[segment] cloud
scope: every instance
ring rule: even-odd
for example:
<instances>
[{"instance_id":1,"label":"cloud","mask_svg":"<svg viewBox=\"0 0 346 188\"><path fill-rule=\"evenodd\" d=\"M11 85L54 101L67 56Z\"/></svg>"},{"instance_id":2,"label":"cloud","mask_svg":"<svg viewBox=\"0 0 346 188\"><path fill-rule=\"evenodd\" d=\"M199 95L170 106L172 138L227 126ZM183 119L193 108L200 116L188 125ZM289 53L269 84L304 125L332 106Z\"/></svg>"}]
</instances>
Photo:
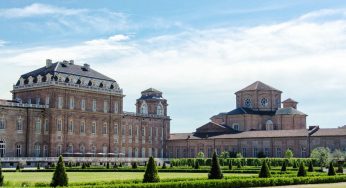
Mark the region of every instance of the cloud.
<instances>
[{"instance_id":1,"label":"cloud","mask_svg":"<svg viewBox=\"0 0 346 188\"><path fill-rule=\"evenodd\" d=\"M172 132L192 131L205 122L216 113L233 109L235 105L235 98L233 93L257 80L261 80L283 91L283 99L291 97L300 102L299 109L309 114L308 124L319 124L325 127L334 127L343 125L344 113L334 113L334 111L343 111L344 105L339 101L343 101L346 94L346 65L344 61L346 57L346 20L343 16L343 11L337 10L331 13L328 9L328 15L334 14L333 19L328 16L328 20L320 22L326 15L323 11L312 12L287 22L268 25L260 25L252 27L226 27L201 30L193 29L174 34L158 36L146 39L135 40L124 34L119 34L99 39L91 40L67 47L54 47L48 46L24 49L12 49L8 48L0 52L0 56L4 65L11 65L15 71L1 78L1 83L15 82L21 73L44 65L44 59L49 58L58 60L69 59L74 59L77 64L89 63L93 68L117 80L127 96L125 100L125 110L133 109L133 102L138 96L141 90L152 87L162 90L170 105L169 110L172 117Z\"/></svg>"},{"instance_id":2,"label":"cloud","mask_svg":"<svg viewBox=\"0 0 346 188\"><path fill-rule=\"evenodd\" d=\"M0 41L0 47L6 46L4 45L8 42L1 40Z\"/></svg>"}]
</instances>

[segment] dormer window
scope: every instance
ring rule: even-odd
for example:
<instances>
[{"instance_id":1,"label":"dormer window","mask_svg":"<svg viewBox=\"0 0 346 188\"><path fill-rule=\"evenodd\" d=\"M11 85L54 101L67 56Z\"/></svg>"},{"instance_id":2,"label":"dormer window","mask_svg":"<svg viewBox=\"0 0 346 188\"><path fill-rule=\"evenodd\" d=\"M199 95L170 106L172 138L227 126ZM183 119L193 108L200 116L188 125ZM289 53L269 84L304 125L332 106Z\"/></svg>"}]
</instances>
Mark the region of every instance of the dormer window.
<instances>
[{"instance_id":1,"label":"dormer window","mask_svg":"<svg viewBox=\"0 0 346 188\"><path fill-rule=\"evenodd\" d=\"M237 123L233 123L232 128L237 131L239 131L239 124Z\"/></svg>"},{"instance_id":2,"label":"dormer window","mask_svg":"<svg viewBox=\"0 0 346 188\"><path fill-rule=\"evenodd\" d=\"M51 81L52 77L52 75L48 73L46 76L46 80L47 82Z\"/></svg>"},{"instance_id":3,"label":"dormer window","mask_svg":"<svg viewBox=\"0 0 346 188\"><path fill-rule=\"evenodd\" d=\"M248 108L250 108L252 104L251 101L252 100L248 98L244 100L244 106Z\"/></svg>"},{"instance_id":4,"label":"dormer window","mask_svg":"<svg viewBox=\"0 0 346 188\"><path fill-rule=\"evenodd\" d=\"M37 77L37 83L41 83L42 81L42 77L43 76L39 75Z\"/></svg>"},{"instance_id":5,"label":"dormer window","mask_svg":"<svg viewBox=\"0 0 346 188\"><path fill-rule=\"evenodd\" d=\"M142 114L148 114L148 107L145 101L143 101L142 105L141 103L140 112Z\"/></svg>"},{"instance_id":6,"label":"dormer window","mask_svg":"<svg viewBox=\"0 0 346 188\"><path fill-rule=\"evenodd\" d=\"M164 109L162 103L161 105L161 101L157 106L157 115L161 115L160 116L164 115Z\"/></svg>"},{"instance_id":7,"label":"dormer window","mask_svg":"<svg viewBox=\"0 0 346 188\"><path fill-rule=\"evenodd\" d=\"M20 86L23 86L24 85L24 81L26 81L22 78L20 78Z\"/></svg>"},{"instance_id":8,"label":"dormer window","mask_svg":"<svg viewBox=\"0 0 346 188\"><path fill-rule=\"evenodd\" d=\"M27 84L33 84L33 77L31 75L28 79L29 83Z\"/></svg>"}]
</instances>

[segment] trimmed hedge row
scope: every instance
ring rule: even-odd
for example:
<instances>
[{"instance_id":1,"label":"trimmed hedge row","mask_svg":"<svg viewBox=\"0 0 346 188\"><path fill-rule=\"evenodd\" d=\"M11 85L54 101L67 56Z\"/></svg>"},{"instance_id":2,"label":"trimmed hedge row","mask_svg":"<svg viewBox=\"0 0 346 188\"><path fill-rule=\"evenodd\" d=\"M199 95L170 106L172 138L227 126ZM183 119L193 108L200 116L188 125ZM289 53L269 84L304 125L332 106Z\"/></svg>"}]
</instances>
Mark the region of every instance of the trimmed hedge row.
<instances>
[{"instance_id":1,"label":"trimmed hedge row","mask_svg":"<svg viewBox=\"0 0 346 188\"><path fill-rule=\"evenodd\" d=\"M240 178L236 179L216 180L203 180L187 181L169 182L151 183L141 184L143 183L135 184L93 184L92 187L105 187L128 188L132 187L135 188L207 188L211 187L226 188L255 187L276 186L288 185L307 184L329 183L346 182L346 175L341 175L339 176L327 176L305 177L291 177L259 178L246 178L242 179ZM92 186L89 184L81 184L77 185L71 185L73 186L84 187L82 186L88 187Z\"/></svg>"}]
</instances>

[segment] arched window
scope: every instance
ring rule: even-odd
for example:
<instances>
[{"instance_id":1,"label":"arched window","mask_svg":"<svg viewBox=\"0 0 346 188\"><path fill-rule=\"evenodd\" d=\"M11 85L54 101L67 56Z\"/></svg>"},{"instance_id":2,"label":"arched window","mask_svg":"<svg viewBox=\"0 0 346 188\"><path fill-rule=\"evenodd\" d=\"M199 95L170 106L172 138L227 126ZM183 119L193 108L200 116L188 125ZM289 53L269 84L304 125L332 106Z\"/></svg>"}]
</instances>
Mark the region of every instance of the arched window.
<instances>
[{"instance_id":1,"label":"arched window","mask_svg":"<svg viewBox=\"0 0 346 188\"><path fill-rule=\"evenodd\" d=\"M93 143L91 147L91 153L94 155L92 156L96 156L96 147Z\"/></svg>"},{"instance_id":2,"label":"arched window","mask_svg":"<svg viewBox=\"0 0 346 188\"><path fill-rule=\"evenodd\" d=\"M96 121L93 121L92 123L91 132L92 134L96 134Z\"/></svg>"},{"instance_id":3,"label":"arched window","mask_svg":"<svg viewBox=\"0 0 346 188\"><path fill-rule=\"evenodd\" d=\"M146 102L144 100L142 104L141 103L140 112L142 114L148 114L148 107Z\"/></svg>"},{"instance_id":4,"label":"arched window","mask_svg":"<svg viewBox=\"0 0 346 188\"><path fill-rule=\"evenodd\" d=\"M58 146L57 144L56 151L57 156L60 156L62 152L62 147L60 144Z\"/></svg>"},{"instance_id":5,"label":"arched window","mask_svg":"<svg viewBox=\"0 0 346 188\"><path fill-rule=\"evenodd\" d=\"M23 120L21 116L19 116L16 123L16 130L18 131L22 131L23 129Z\"/></svg>"},{"instance_id":6,"label":"arched window","mask_svg":"<svg viewBox=\"0 0 346 188\"><path fill-rule=\"evenodd\" d=\"M103 155L106 156L108 153L108 149L107 145L103 145L102 150Z\"/></svg>"},{"instance_id":7,"label":"arched window","mask_svg":"<svg viewBox=\"0 0 346 188\"><path fill-rule=\"evenodd\" d=\"M266 123L266 130L273 130L273 122L271 120L267 120Z\"/></svg>"},{"instance_id":8,"label":"arched window","mask_svg":"<svg viewBox=\"0 0 346 188\"><path fill-rule=\"evenodd\" d=\"M102 134L104 134L104 135L108 133L108 127L106 122L104 122L103 125L102 130Z\"/></svg>"},{"instance_id":9,"label":"arched window","mask_svg":"<svg viewBox=\"0 0 346 188\"><path fill-rule=\"evenodd\" d=\"M6 144L4 140L0 140L0 157L4 157L6 153Z\"/></svg>"},{"instance_id":10,"label":"arched window","mask_svg":"<svg viewBox=\"0 0 346 188\"><path fill-rule=\"evenodd\" d=\"M162 103L161 105L161 101L157 106L157 115L161 115L160 116L164 115L164 109Z\"/></svg>"}]
</instances>

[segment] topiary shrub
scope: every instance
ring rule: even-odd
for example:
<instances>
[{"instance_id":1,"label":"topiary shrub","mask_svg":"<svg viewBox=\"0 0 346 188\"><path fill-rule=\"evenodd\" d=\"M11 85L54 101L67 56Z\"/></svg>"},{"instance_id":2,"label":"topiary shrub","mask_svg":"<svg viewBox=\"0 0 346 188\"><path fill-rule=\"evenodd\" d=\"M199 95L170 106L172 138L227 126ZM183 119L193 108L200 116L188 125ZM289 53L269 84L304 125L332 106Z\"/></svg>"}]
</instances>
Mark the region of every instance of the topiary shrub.
<instances>
[{"instance_id":1,"label":"topiary shrub","mask_svg":"<svg viewBox=\"0 0 346 188\"><path fill-rule=\"evenodd\" d=\"M238 161L237 166L238 169L242 168L241 167L241 163L242 162Z\"/></svg>"},{"instance_id":2,"label":"topiary shrub","mask_svg":"<svg viewBox=\"0 0 346 188\"><path fill-rule=\"evenodd\" d=\"M159 178L155 162L153 157L150 157L146 169L144 176L143 183L160 182L160 178Z\"/></svg>"},{"instance_id":3,"label":"topiary shrub","mask_svg":"<svg viewBox=\"0 0 346 188\"><path fill-rule=\"evenodd\" d=\"M329 168L328 171L328 176L335 176L336 174L333 164L333 162L330 162Z\"/></svg>"},{"instance_id":4,"label":"topiary shrub","mask_svg":"<svg viewBox=\"0 0 346 188\"><path fill-rule=\"evenodd\" d=\"M106 167L106 169L109 169L110 168L109 163L110 162L107 162Z\"/></svg>"},{"instance_id":5,"label":"topiary shrub","mask_svg":"<svg viewBox=\"0 0 346 188\"><path fill-rule=\"evenodd\" d=\"M271 177L270 171L268 166L266 160L263 160L263 163L259 174L259 178L267 178Z\"/></svg>"},{"instance_id":6,"label":"topiary shrub","mask_svg":"<svg viewBox=\"0 0 346 188\"><path fill-rule=\"evenodd\" d=\"M343 164L338 164L337 173L343 173Z\"/></svg>"},{"instance_id":7,"label":"topiary shrub","mask_svg":"<svg viewBox=\"0 0 346 188\"><path fill-rule=\"evenodd\" d=\"M63 158L60 154L59 159L57 165L54 172L52 180L50 184L51 187L64 186L68 186L68 178L66 173L64 164L63 159Z\"/></svg>"},{"instance_id":8,"label":"topiary shrub","mask_svg":"<svg viewBox=\"0 0 346 188\"><path fill-rule=\"evenodd\" d=\"M122 167L122 163L120 163L119 165L120 169Z\"/></svg>"},{"instance_id":9,"label":"topiary shrub","mask_svg":"<svg viewBox=\"0 0 346 188\"><path fill-rule=\"evenodd\" d=\"M305 177L307 174L305 167L303 162L301 162L298 170L297 176L300 177Z\"/></svg>"},{"instance_id":10,"label":"topiary shrub","mask_svg":"<svg viewBox=\"0 0 346 188\"><path fill-rule=\"evenodd\" d=\"M19 163L17 163L16 168L16 172L20 172L20 168Z\"/></svg>"},{"instance_id":11,"label":"topiary shrub","mask_svg":"<svg viewBox=\"0 0 346 188\"><path fill-rule=\"evenodd\" d=\"M297 167L297 163L295 159L293 162L293 168L296 169Z\"/></svg>"},{"instance_id":12,"label":"topiary shrub","mask_svg":"<svg viewBox=\"0 0 346 188\"><path fill-rule=\"evenodd\" d=\"M173 163L171 161L170 165L170 168L173 168Z\"/></svg>"},{"instance_id":13,"label":"topiary shrub","mask_svg":"<svg viewBox=\"0 0 346 188\"><path fill-rule=\"evenodd\" d=\"M40 170L40 163L37 163L37 170Z\"/></svg>"},{"instance_id":14,"label":"topiary shrub","mask_svg":"<svg viewBox=\"0 0 346 188\"><path fill-rule=\"evenodd\" d=\"M163 162L162 169L166 169L167 167L166 168L166 164L167 163Z\"/></svg>"},{"instance_id":15,"label":"topiary shrub","mask_svg":"<svg viewBox=\"0 0 346 188\"><path fill-rule=\"evenodd\" d=\"M194 169L199 169L200 168L199 163L197 160L195 162Z\"/></svg>"},{"instance_id":16,"label":"topiary shrub","mask_svg":"<svg viewBox=\"0 0 346 188\"><path fill-rule=\"evenodd\" d=\"M118 168L117 164L115 162L113 168L116 169Z\"/></svg>"},{"instance_id":17,"label":"topiary shrub","mask_svg":"<svg viewBox=\"0 0 346 188\"><path fill-rule=\"evenodd\" d=\"M232 170L233 166L232 168L232 161L229 161L229 170Z\"/></svg>"},{"instance_id":18,"label":"topiary shrub","mask_svg":"<svg viewBox=\"0 0 346 188\"><path fill-rule=\"evenodd\" d=\"M314 170L313 164L311 160L309 163L308 170L308 172L313 172Z\"/></svg>"},{"instance_id":19,"label":"topiary shrub","mask_svg":"<svg viewBox=\"0 0 346 188\"><path fill-rule=\"evenodd\" d=\"M81 168L84 169L86 169L86 165L87 164L83 163Z\"/></svg>"},{"instance_id":20,"label":"topiary shrub","mask_svg":"<svg viewBox=\"0 0 346 188\"><path fill-rule=\"evenodd\" d=\"M4 184L4 177L2 173L2 168L0 163L0 186L2 187Z\"/></svg>"},{"instance_id":21,"label":"topiary shrub","mask_svg":"<svg viewBox=\"0 0 346 188\"><path fill-rule=\"evenodd\" d=\"M137 169L137 164L138 163L134 162L132 164L132 169Z\"/></svg>"},{"instance_id":22,"label":"topiary shrub","mask_svg":"<svg viewBox=\"0 0 346 188\"><path fill-rule=\"evenodd\" d=\"M285 161L283 161L281 169L281 172L286 172L287 168L287 162Z\"/></svg>"},{"instance_id":23,"label":"topiary shrub","mask_svg":"<svg viewBox=\"0 0 346 188\"><path fill-rule=\"evenodd\" d=\"M208 179L222 179L223 177L223 176L220 166L219 161L217 157L216 152L214 152L213 155L211 162L211 169L209 174L208 175Z\"/></svg>"}]
</instances>

